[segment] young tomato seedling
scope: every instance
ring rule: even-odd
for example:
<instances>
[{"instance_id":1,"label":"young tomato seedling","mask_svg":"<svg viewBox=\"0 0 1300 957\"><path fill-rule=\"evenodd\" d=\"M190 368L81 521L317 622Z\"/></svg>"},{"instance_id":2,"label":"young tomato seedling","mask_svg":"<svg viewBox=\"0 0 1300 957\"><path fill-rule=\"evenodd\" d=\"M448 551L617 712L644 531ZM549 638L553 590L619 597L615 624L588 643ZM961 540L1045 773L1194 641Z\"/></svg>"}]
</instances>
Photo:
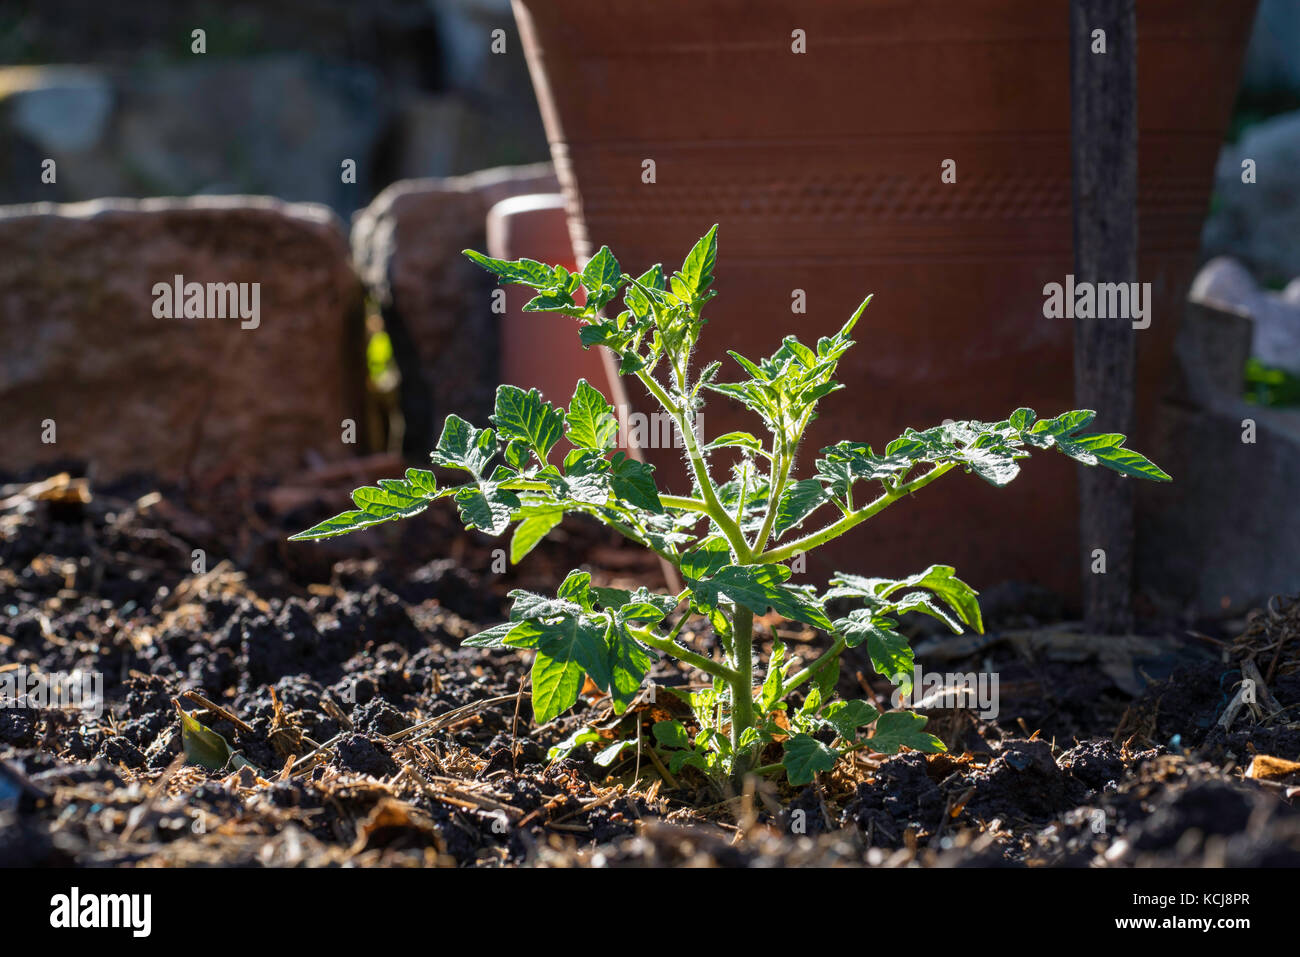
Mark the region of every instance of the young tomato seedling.
<instances>
[{"instance_id":1,"label":"young tomato seedling","mask_svg":"<svg viewBox=\"0 0 1300 957\"><path fill-rule=\"evenodd\" d=\"M849 751L944 750L922 716L902 709L881 714L868 701L835 698L841 652L863 645L875 671L907 693L913 669L913 652L898 628L899 615L920 611L958 631L983 628L976 592L941 564L896 581L839 572L824 590L789 583L789 561L829 542L958 467L1000 487L1014 479L1030 449L1056 449L1079 462L1154 481L1170 477L1113 433L1083 434L1095 414L1077 410L1044 420L1022 407L1000 422L960 421L902 435L878 453L862 442L843 441L821 450L813 471L796 479L796 450L820 400L842 387L832 376L869 297L839 331L809 347L790 335L770 357L756 361L730 352L745 376L736 382L719 382L720 362L695 371L691 361L711 292L717 249L714 225L670 277L657 265L633 278L604 246L579 274L526 259L507 263L467 250L465 254L500 280L537 290L525 310L563 313L577 321L583 347L604 346L620 357L620 374L638 379L676 424L694 481L688 495L668 495L657 488L652 467L613 449L619 428L607 397L583 379L565 410L545 401L539 391L501 385L490 428L479 429L450 414L432 457L434 464L469 474L468 483L439 488L431 471L419 469L352 493L355 507L292 537L321 539L418 513L440 497L453 499L466 526L499 536L514 524L510 559L519 562L569 511L589 514L672 564L686 585L678 595L593 587L588 573L571 571L553 597L515 590L509 620L467 640L472 646L532 649L532 706L537 723L546 723L576 703L586 675L620 712L631 704L659 653L671 656L707 675L711 682L684 697L695 715L694 729L674 720L657 723L651 741L672 774L692 765L717 781L751 770L785 773L792 785L807 783ZM753 619L770 611L825 632L828 647L821 656L797 670L777 640L762 679L755 673ZM760 418L767 438L735 431L704 442L691 427L709 392L740 402ZM704 618L716 637L722 660L690 650L678 640L684 623ZM723 482L710 471L709 455L722 448L739 460ZM585 727L551 752L556 757L601 737ZM780 741L781 761L754 769L757 757ZM616 741L596 758L607 765L632 742ZM818 530L800 535L803 523L825 514ZM553 452L562 437L573 447L561 460ZM602 313L621 296L623 307L612 319ZM832 600L848 613L832 619L826 608ZM573 298L581 285L587 293L584 306Z\"/></svg>"}]
</instances>

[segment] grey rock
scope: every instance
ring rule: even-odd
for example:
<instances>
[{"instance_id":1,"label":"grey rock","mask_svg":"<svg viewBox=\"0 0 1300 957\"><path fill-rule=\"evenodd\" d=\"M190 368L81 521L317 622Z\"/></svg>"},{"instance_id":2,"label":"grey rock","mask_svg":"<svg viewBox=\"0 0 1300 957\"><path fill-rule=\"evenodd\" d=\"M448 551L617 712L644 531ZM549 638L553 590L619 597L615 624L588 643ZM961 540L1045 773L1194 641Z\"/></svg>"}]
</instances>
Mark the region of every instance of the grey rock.
<instances>
[{"instance_id":1,"label":"grey rock","mask_svg":"<svg viewBox=\"0 0 1300 957\"><path fill-rule=\"evenodd\" d=\"M1300 111L1281 115L1247 129L1237 144L1223 147L1216 172L1214 208L1206 221L1202 237L1204 250L1209 256L1229 255L1239 259L1262 281L1286 281L1300 273ZM1256 183L1242 183L1242 160L1253 159L1256 167Z\"/></svg>"},{"instance_id":2,"label":"grey rock","mask_svg":"<svg viewBox=\"0 0 1300 957\"><path fill-rule=\"evenodd\" d=\"M112 112L113 98L111 85L105 76L92 69L69 67L7 68L0 82L10 92L4 97L13 129L49 153L86 151L100 142Z\"/></svg>"},{"instance_id":3,"label":"grey rock","mask_svg":"<svg viewBox=\"0 0 1300 957\"><path fill-rule=\"evenodd\" d=\"M1251 354L1267 365L1300 374L1300 281L1293 281L1285 292L1281 294L1260 288L1246 268L1229 257L1217 257L1205 265L1194 280L1189 296L1189 301L1212 305L1229 306L1250 316L1252 328Z\"/></svg>"},{"instance_id":4,"label":"grey rock","mask_svg":"<svg viewBox=\"0 0 1300 957\"><path fill-rule=\"evenodd\" d=\"M558 185L550 163L529 166L496 168L464 177L404 181L391 185L354 218L351 241L357 272L381 305L402 377L401 400L406 419L405 450L412 455L424 456L436 441L444 417L452 412L479 424L491 413L499 363L496 317L491 313L492 277L460 255L463 248L485 249L487 210L504 198L528 193L557 191Z\"/></svg>"},{"instance_id":5,"label":"grey rock","mask_svg":"<svg viewBox=\"0 0 1300 957\"><path fill-rule=\"evenodd\" d=\"M1163 405L1150 454L1174 478L1171 483L1138 487L1138 578L1147 593L1167 600L1171 610L1198 616L1237 614L1275 595L1300 592L1300 511L1293 506L1300 473L1300 410L1261 407L1246 403L1241 396L1241 369L1251 336L1251 318L1240 312L1192 302L1179 334L1175 350L1180 371L1178 387Z\"/></svg>"},{"instance_id":6,"label":"grey rock","mask_svg":"<svg viewBox=\"0 0 1300 957\"><path fill-rule=\"evenodd\" d=\"M1243 87L1265 93L1273 93L1281 89L1300 93L1300 59L1295 54L1300 48L1300 5L1293 0L1261 0L1243 64Z\"/></svg>"}]
</instances>

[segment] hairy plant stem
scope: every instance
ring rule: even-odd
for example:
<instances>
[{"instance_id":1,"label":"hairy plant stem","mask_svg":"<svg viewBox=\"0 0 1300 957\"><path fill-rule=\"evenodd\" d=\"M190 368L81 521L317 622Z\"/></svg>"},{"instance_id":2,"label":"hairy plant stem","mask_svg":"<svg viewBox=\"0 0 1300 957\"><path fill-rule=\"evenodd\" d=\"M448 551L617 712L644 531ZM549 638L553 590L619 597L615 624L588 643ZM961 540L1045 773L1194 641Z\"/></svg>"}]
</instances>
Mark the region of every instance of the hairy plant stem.
<instances>
[{"instance_id":1,"label":"hairy plant stem","mask_svg":"<svg viewBox=\"0 0 1300 957\"><path fill-rule=\"evenodd\" d=\"M770 563L785 561L802 552L807 552L838 537L862 522L872 517L894 502L925 486L957 466L954 462L935 465L930 471L886 493L864 507L850 513L826 528L780 547L764 552L756 557L755 562Z\"/></svg>"},{"instance_id":2,"label":"hairy plant stem","mask_svg":"<svg viewBox=\"0 0 1300 957\"><path fill-rule=\"evenodd\" d=\"M671 639L654 634L650 629L632 631L636 638L645 644L693 666L706 673L722 679L732 684L740 677L738 672L720 663L691 651Z\"/></svg>"},{"instance_id":3,"label":"hairy plant stem","mask_svg":"<svg viewBox=\"0 0 1300 957\"><path fill-rule=\"evenodd\" d=\"M657 380L643 370L638 370L637 376L666 411L673 416L683 440L708 515L718 526L735 552L740 563L747 563L752 560L753 555L739 527L719 501L698 445L695 434L686 418L685 411L674 402Z\"/></svg>"},{"instance_id":4,"label":"hairy plant stem","mask_svg":"<svg viewBox=\"0 0 1300 957\"><path fill-rule=\"evenodd\" d=\"M789 678L781 688L780 696L781 700L792 691L818 674L826 665L839 656L846 644L844 636L838 636L828 650L807 666Z\"/></svg>"},{"instance_id":5,"label":"hairy plant stem","mask_svg":"<svg viewBox=\"0 0 1300 957\"><path fill-rule=\"evenodd\" d=\"M753 702L753 659L752 636L753 612L742 605L736 604L733 613L733 653L734 675L731 681L732 696L731 707L731 742L734 759L733 772L738 779L744 776L749 756L742 753L740 742L743 735L754 723Z\"/></svg>"}]
</instances>

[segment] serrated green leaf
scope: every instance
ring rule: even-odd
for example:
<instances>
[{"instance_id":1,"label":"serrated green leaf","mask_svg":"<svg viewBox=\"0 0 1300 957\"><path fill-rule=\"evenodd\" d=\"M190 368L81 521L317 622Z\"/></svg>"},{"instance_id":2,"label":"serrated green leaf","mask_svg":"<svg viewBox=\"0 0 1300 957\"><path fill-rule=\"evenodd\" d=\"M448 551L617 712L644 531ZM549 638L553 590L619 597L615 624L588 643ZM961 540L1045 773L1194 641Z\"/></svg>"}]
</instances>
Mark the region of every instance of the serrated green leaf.
<instances>
[{"instance_id":1,"label":"serrated green leaf","mask_svg":"<svg viewBox=\"0 0 1300 957\"><path fill-rule=\"evenodd\" d=\"M620 265L607 246L602 246L600 250L589 260L581 275L581 281L588 294L588 305L596 309L600 308L613 298L621 286L621 270Z\"/></svg>"},{"instance_id":2,"label":"serrated green leaf","mask_svg":"<svg viewBox=\"0 0 1300 957\"><path fill-rule=\"evenodd\" d=\"M890 598L890 604L896 614L900 615L909 612L919 612L935 618L947 625L954 634L961 634L964 630L960 621L948 612L946 608L937 604L929 593L919 591L908 593L898 600Z\"/></svg>"},{"instance_id":3,"label":"serrated green leaf","mask_svg":"<svg viewBox=\"0 0 1300 957\"><path fill-rule=\"evenodd\" d=\"M835 701L826 706L821 715L834 727L841 738L848 742L853 742L856 738L857 729L874 721L879 717L879 713L873 705L859 698L847 701Z\"/></svg>"},{"instance_id":4,"label":"serrated green leaf","mask_svg":"<svg viewBox=\"0 0 1300 957\"><path fill-rule=\"evenodd\" d=\"M690 296L699 299L713 283L717 252L717 227L716 223L694 246L684 261L679 275Z\"/></svg>"},{"instance_id":5,"label":"serrated green leaf","mask_svg":"<svg viewBox=\"0 0 1300 957\"><path fill-rule=\"evenodd\" d=\"M488 257L474 250L466 249L461 252L474 262L496 275L501 282L527 285L537 289L548 288L557 282L554 268L530 259L522 259L515 261L505 261Z\"/></svg>"},{"instance_id":6,"label":"serrated green leaf","mask_svg":"<svg viewBox=\"0 0 1300 957\"><path fill-rule=\"evenodd\" d=\"M655 514L663 514L664 511L653 476L654 466L629 458L624 452L615 452L610 461L612 480L612 492L619 499L637 508L646 510Z\"/></svg>"},{"instance_id":7,"label":"serrated green leaf","mask_svg":"<svg viewBox=\"0 0 1300 957\"><path fill-rule=\"evenodd\" d=\"M462 646L493 648L506 646L505 638L514 630L518 623L511 621L494 626L461 641Z\"/></svg>"},{"instance_id":8,"label":"serrated green leaf","mask_svg":"<svg viewBox=\"0 0 1300 957\"><path fill-rule=\"evenodd\" d=\"M803 786L811 783L817 773L832 770L838 756L837 752L808 734L796 734L785 742L782 764L786 770L788 782L793 786Z\"/></svg>"},{"instance_id":9,"label":"serrated green leaf","mask_svg":"<svg viewBox=\"0 0 1300 957\"><path fill-rule=\"evenodd\" d=\"M493 535L499 535L509 527L513 510L519 508L520 500L514 493L485 482L482 486L463 486L456 491L454 497L463 522L467 528L475 528Z\"/></svg>"},{"instance_id":10,"label":"serrated green leaf","mask_svg":"<svg viewBox=\"0 0 1300 957\"><path fill-rule=\"evenodd\" d=\"M678 604L676 596L658 594L650 591L644 587L640 587L635 592L628 594L626 600L615 610L619 619L625 621L633 621L658 622L668 615Z\"/></svg>"},{"instance_id":11,"label":"serrated green leaf","mask_svg":"<svg viewBox=\"0 0 1300 957\"><path fill-rule=\"evenodd\" d=\"M540 461L544 463L550 451L563 435L564 412L542 398L540 391L535 388L528 391L509 385L502 385L497 389L495 409L492 419L501 436L526 442L535 453Z\"/></svg>"},{"instance_id":12,"label":"serrated green leaf","mask_svg":"<svg viewBox=\"0 0 1300 957\"><path fill-rule=\"evenodd\" d=\"M829 496L821 482L816 479L804 479L788 485L779 500L774 532L779 536L798 525L822 504L829 500Z\"/></svg>"},{"instance_id":13,"label":"serrated green leaf","mask_svg":"<svg viewBox=\"0 0 1300 957\"><path fill-rule=\"evenodd\" d=\"M894 754L902 747L908 747L918 751L929 753L947 752L946 748L940 739L922 730L928 723L927 717L906 711L894 711L881 715L875 724L875 732L868 743L873 751L883 754Z\"/></svg>"},{"instance_id":14,"label":"serrated green leaf","mask_svg":"<svg viewBox=\"0 0 1300 957\"><path fill-rule=\"evenodd\" d=\"M585 611L591 611L593 607L593 598L590 587L591 577L589 572L578 570L571 570L557 589L556 598L571 602L579 606Z\"/></svg>"},{"instance_id":15,"label":"serrated green leaf","mask_svg":"<svg viewBox=\"0 0 1300 957\"><path fill-rule=\"evenodd\" d=\"M963 581L955 577L955 568L944 565L932 565L921 573L896 582L882 591L884 596L889 596L904 588L916 587L928 589L933 592L953 610L961 621L978 632L983 634L983 622L977 592Z\"/></svg>"},{"instance_id":16,"label":"serrated green leaf","mask_svg":"<svg viewBox=\"0 0 1300 957\"><path fill-rule=\"evenodd\" d=\"M353 491L352 496L357 509L344 512L290 537L290 540L312 540L333 537L397 518L408 517L422 512L439 494L433 472L413 468L407 470L405 480L383 480L379 486L364 486Z\"/></svg>"},{"instance_id":17,"label":"serrated green leaf","mask_svg":"<svg viewBox=\"0 0 1300 957\"><path fill-rule=\"evenodd\" d=\"M619 425L613 414L613 407L599 390L591 386L584 378L578 382L565 419L568 427L567 439L575 446L603 452L614 447Z\"/></svg>"},{"instance_id":18,"label":"serrated green leaf","mask_svg":"<svg viewBox=\"0 0 1300 957\"><path fill-rule=\"evenodd\" d=\"M722 568L706 581L690 580L695 599L709 606L715 606L721 601L736 602L763 616L770 607L787 619L804 622L831 632L833 625L818 603L803 592L784 584L790 575L790 569L782 565L731 565Z\"/></svg>"},{"instance_id":19,"label":"serrated green leaf","mask_svg":"<svg viewBox=\"0 0 1300 957\"><path fill-rule=\"evenodd\" d=\"M604 684L593 674L593 681L609 692L615 711L619 714L631 704L655 661L651 652L634 637L623 620L617 619L609 625L606 637L609 672L608 682Z\"/></svg>"},{"instance_id":20,"label":"serrated green leaf","mask_svg":"<svg viewBox=\"0 0 1300 957\"><path fill-rule=\"evenodd\" d=\"M713 537L703 541L697 546L683 554L680 564L681 573L689 579L701 580L710 578L733 561L730 548L726 540L720 537Z\"/></svg>"},{"instance_id":21,"label":"serrated green leaf","mask_svg":"<svg viewBox=\"0 0 1300 957\"><path fill-rule=\"evenodd\" d=\"M435 464L464 470L479 478L496 450L495 436L491 429L479 430L455 414L447 415L442 433L431 457Z\"/></svg>"},{"instance_id":22,"label":"serrated green leaf","mask_svg":"<svg viewBox=\"0 0 1300 957\"><path fill-rule=\"evenodd\" d=\"M914 665L914 654L905 637L894 630L892 621L864 609L855 611L845 618L837 620L834 625L836 632L844 636L847 647L854 648L866 641L868 654L877 673L905 691L910 690Z\"/></svg>"}]
</instances>

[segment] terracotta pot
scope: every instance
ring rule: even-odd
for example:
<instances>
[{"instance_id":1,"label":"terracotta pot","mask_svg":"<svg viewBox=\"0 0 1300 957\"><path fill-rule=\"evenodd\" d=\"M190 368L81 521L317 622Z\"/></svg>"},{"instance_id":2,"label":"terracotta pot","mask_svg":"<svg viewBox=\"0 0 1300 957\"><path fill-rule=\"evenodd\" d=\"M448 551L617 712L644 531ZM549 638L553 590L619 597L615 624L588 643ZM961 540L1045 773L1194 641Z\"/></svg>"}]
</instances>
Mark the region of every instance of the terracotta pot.
<instances>
[{"instance_id":1,"label":"terracotta pot","mask_svg":"<svg viewBox=\"0 0 1300 957\"><path fill-rule=\"evenodd\" d=\"M998 419L1022 404L1052 414L1072 406L1071 320L1043 318L1044 286L1072 272L1068 17L1066 5L1030 0L829 0L807 5L760 0L664 0L651 6L584 0L515 0L515 10L571 220L578 259L607 243L631 272L668 257L671 268L712 222L720 222L718 278L700 359L723 357L729 347L755 357L769 354L792 330L808 343L836 329L867 292L876 294L840 371L848 389L826 400L802 450L809 467L817 449L843 437L882 446L907 426L926 427L947 418ZM1192 0L1144 0L1139 6L1140 280L1154 284L1152 325L1139 333L1139 424L1131 444L1143 449L1192 270L1221 136L1230 111L1255 4ZM1036 581L1068 595L1077 592L1075 469L1066 459L1039 454L1010 490L995 490L972 476L951 476L917 502L899 503L841 545L812 557L809 573L833 567L890 575L909 573L937 560L951 562L978 587L1006 579ZM746 412L715 397L705 411L706 432L754 427ZM679 452L649 450L665 481L681 473ZM956 160L956 184L940 181L945 159ZM796 289L807 292L807 314L791 312ZM807 53L791 51L795 30L805 31ZM646 159L654 160L656 183L641 180Z\"/></svg>"}]
</instances>

